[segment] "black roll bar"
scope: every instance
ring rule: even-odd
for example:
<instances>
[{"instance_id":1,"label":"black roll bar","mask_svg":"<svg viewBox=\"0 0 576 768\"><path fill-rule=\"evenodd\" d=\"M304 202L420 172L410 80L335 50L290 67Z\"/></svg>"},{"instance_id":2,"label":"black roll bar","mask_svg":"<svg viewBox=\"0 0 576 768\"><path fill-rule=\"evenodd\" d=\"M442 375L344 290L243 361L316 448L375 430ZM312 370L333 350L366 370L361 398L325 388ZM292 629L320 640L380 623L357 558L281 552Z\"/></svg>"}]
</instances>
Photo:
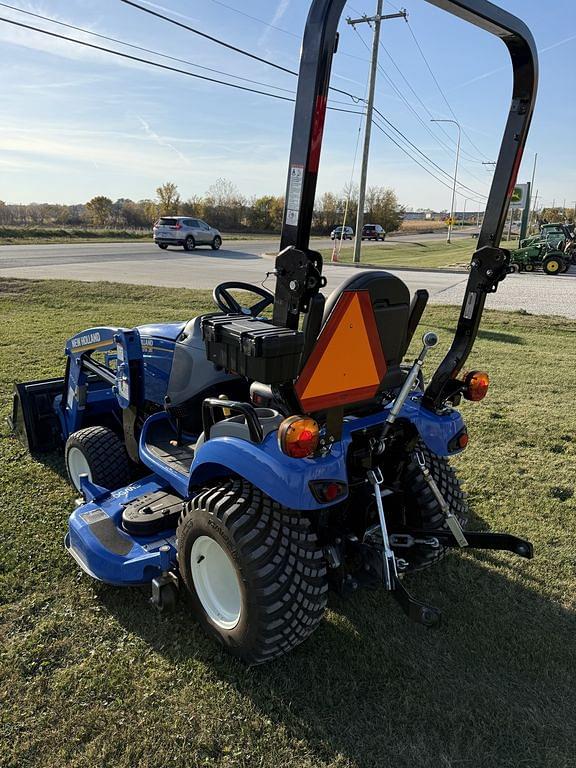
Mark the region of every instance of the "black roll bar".
<instances>
[{"instance_id":1,"label":"black roll bar","mask_svg":"<svg viewBox=\"0 0 576 768\"><path fill-rule=\"evenodd\" d=\"M433 408L438 407L451 393L451 384L464 365L475 340L487 293L495 291L498 284L507 274L508 254L499 247L509 203L514 188L526 141L536 98L538 71L536 46L530 31L522 21L486 0L426 0L432 4L501 38L508 49L513 67L513 90L511 104L476 251L472 258L470 275L454 339L449 351L436 372L426 392L425 404ZM320 289L319 273L322 266L320 256L309 249L309 243L332 60L337 40L337 28L346 0L312 0L304 34L295 109L281 241L281 253L276 263L277 281L274 323L297 328L299 311L307 311L312 293Z\"/></svg>"}]
</instances>

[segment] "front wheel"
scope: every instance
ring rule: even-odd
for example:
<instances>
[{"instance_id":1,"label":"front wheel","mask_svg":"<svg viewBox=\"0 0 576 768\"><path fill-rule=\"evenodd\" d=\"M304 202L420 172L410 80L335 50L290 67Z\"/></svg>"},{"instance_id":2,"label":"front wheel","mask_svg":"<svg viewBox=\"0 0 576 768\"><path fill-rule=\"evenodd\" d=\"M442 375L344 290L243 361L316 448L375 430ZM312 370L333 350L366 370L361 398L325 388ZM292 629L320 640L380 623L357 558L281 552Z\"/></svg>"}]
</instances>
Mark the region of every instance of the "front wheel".
<instances>
[{"instance_id":1,"label":"front wheel","mask_svg":"<svg viewBox=\"0 0 576 768\"><path fill-rule=\"evenodd\" d=\"M219 250L222 244L222 240L219 236L215 236L211 244L211 248L214 250Z\"/></svg>"},{"instance_id":2,"label":"front wheel","mask_svg":"<svg viewBox=\"0 0 576 768\"><path fill-rule=\"evenodd\" d=\"M165 250L168 248L168 245L160 243L157 244L160 249Z\"/></svg>"},{"instance_id":3,"label":"front wheel","mask_svg":"<svg viewBox=\"0 0 576 768\"><path fill-rule=\"evenodd\" d=\"M183 247L185 251L192 251L195 247L196 245L194 237L190 235L190 236L186 237L184 241Z\"/></svg>"},{"instance_id":4,"label":"front wheel","mask_svg":"<svg viewBox=\"0 0 576 768\"><path fill-rule=\"evenodd\" d=\"M131 476L129 460L124 444L112 430L99 426L95 426L78 430L68 437L65 448L65 462L69 480L76 490L80 492L80 476L85 473L90 481L109 490L115 490L130 483Z\"/></svg>"},{"instance_id":5,"label":"front wheel","mask_svg":"<svg viewBox=\"0 0 576 768\"><path fill-rule=\"evenodd\" d=\"M205 631L220 642L229 652L250 664L258 664L283 655L302 642L316 629L323 616L328 591L326 568L322 551L307 519L281 506L242 479L232 479L202 490L186 505L177 529L178 560L181 577L190 595L194 611Z\"/></svg>"}]
</instances>

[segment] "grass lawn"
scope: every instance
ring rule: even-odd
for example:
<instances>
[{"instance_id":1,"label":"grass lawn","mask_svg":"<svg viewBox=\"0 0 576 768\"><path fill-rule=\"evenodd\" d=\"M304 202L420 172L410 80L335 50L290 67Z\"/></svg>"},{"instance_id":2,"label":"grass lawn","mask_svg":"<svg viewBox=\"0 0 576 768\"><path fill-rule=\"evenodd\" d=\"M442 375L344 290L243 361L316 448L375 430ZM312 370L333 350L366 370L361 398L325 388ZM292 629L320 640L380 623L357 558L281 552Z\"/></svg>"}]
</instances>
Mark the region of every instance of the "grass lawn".
<instances>
[{"instance_id":1,"label":"grass lawn","mask_svg":"<svg viewBox=\"0 0 576 768\"><path fill-rule=\"evenodd\" d=\"M392 267L438 268L459 267L464 268L470 261L471 256L477 244L477 240L470 238L457 238L449 245L443 240L424 241L420 243L412 242L403 242L400 238L392 244L372 245L362 250L361 257L362 264ZM338 260L342 262L353 262L353 246L343 245ZM332 250L327 249L322 251L325 261L330 262Z\"/></svg>"},{"instance_id":2,"label":"grass lawn","mask_svg":"<svg viewBox=\"0 0 576 768\"><path fill-rule=\"evenodd\" d=\"M431 632L410 623L384 591L361 593L348 602L332 595L326 617L318 631L292 654L270 665L247 670L206 639L185 606L164 617L149 607L145 591L116 589L90 581L64 552L62 541L75 495L62 477L62 462L56 455L34 460L7 432L4 420L10 409L12 381L61 375L63 341L77 330L99 324L130 326L147 321L184 319L212 306L208 292L99 284L0 280L0 765L4 768L113 766L117 768L219 767L230 768L574 768L576 762L576 699L575 542L576 412L570 395L576 367L576 322L511 313L487 313L471 364L489 369L493 383L486 402L465 405L471 439L470 448L455 462L468 492L476 526L513 532L533 540L536 556L531 562L507 554L454 552L432 571L406 579L415 594L444 610L444 623ZM426 328L439 329L444 350L457 313L456 308L430 307L424 317Z\"/></svg>"}]
</instances>

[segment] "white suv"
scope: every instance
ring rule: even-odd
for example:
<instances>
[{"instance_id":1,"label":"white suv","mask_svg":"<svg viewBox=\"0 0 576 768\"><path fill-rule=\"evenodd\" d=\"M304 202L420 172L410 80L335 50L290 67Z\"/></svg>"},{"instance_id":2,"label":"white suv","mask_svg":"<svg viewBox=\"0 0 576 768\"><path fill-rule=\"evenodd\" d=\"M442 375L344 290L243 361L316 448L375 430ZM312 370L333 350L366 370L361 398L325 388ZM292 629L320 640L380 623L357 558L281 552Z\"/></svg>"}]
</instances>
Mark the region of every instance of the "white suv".
<instances>
[{"instance_id":1,"label":"white suv","mask_svg":"<svg viewBox=\"0 0 576 768\"><path fill-rule=\"evenodd\" d=\"M198 245L210 245L215 251L221 247L222 241L220 232L216 229L211 227L203 221L197 218L178 216L171 217L163 216L155 224L153 230L153 239L160 249L166 249L170 245L183 247L187 251L191 251Z\"/></svg>"}]
</instances>

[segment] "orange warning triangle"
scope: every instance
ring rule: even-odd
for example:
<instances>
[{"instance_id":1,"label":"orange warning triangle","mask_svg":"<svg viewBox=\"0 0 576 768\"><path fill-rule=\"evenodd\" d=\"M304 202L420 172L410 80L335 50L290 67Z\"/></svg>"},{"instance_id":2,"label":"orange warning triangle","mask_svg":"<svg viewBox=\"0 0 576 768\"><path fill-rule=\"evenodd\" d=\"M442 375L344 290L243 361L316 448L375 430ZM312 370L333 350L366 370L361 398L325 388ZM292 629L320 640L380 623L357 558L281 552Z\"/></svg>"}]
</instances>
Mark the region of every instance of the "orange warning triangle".
<instances>
[{"instance_id":1,"label":"orange warning triangle","mask_svg":"<svg viewBox=\"0 0 576 768\"><path fill-rule=\"evenodd\" d=\"M386 372L386 364L368 291L344 291L339 298L320 336L295 385L295 389L304 411L313 412L369 399L375 395Z\"/></svg>"}]
</instances>

